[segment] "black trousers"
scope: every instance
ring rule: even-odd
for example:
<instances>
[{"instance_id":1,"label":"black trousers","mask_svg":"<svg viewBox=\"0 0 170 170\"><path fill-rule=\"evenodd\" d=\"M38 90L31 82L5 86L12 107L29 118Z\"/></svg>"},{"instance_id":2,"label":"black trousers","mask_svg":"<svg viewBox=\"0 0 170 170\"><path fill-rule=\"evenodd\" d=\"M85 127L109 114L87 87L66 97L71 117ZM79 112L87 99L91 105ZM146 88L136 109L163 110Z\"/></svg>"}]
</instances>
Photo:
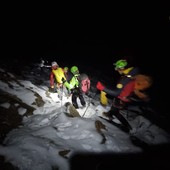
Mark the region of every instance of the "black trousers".
<instances>
[{"instance_id":1,"label":"black trousers","mask_svg":"<svg viewBox=\"0 0 170 170\"><path fill-rule=\"evenodd\" d=\"M113 115L126 127L130 130L132 129L131 125L129 123L122 114L121 114L119 109L114 107L110 109L112 110L109 111L109 115L112 116Z\"/></svg>"},{"instance_id":2,"label":"black trousers","mask_svg":"<svg viewBox=\"0 0 170 170\"><path fill-rule=\"evenodd\" d=\"M72 103L75 108L78 108L77 98L78 99L79 97L81 105L84 106L86 105L86 103L84 99L83 95L80 91L76 92L78 91L74 92L73 90L72 97Z\"/></svg>"},{"instance_id":3,"label":"black trousers","mask_svg":"<svg viewBox=\"0 0 170 170\"><path fill-rule=\"evenodd\" d=\"M129 123L126 119L120 112L122 110L126 108L126 104L124 103L120 100L116 98L115 99L113 102L113 104L109 112L107 113L111 116L113 116L113 115L126 127L130 130L132 129L131 125Z\"/></svg>"}]
</instances>

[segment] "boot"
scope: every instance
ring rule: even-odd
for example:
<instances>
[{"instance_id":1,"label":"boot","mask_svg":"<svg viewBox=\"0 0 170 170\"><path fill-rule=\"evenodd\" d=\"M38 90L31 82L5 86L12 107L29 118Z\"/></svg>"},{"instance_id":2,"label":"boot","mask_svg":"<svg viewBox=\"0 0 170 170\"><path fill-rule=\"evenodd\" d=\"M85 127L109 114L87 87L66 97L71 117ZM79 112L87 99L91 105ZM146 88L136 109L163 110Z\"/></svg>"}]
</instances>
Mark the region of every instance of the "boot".
<instances>
[{"instance_id":1,"label":"boot","mask_svg":"<svg viewBox=\"0 0 170 170\"><path fill-rule=\"evenodd\" d=\"M73 103L73 105L76 109L80 108L78 106L78 104Z\"/></svg>"},{"instance_id":2,"label":"boot","mask_svg":"<svg viewBox=\"0 0 170 170\"><path fill-rule=\"evenodd\" d=\"M113 118L111 114L109 113L111 112L103 112L102 114L110 120L114 119Z\"/></svg>"}]
</instances>

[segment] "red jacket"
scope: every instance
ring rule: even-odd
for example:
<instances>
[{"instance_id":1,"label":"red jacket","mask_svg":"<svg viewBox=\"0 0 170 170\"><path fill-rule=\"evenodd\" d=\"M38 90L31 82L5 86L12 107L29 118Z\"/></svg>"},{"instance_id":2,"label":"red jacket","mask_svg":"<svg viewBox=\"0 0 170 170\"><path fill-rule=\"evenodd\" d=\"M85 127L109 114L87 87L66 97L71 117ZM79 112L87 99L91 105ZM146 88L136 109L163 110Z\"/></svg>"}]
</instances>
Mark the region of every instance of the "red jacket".
<instances>
[{"instance_id":1,"label":"red jacket","mask_svg":"<svg viewBox=\"0 0 170 170\"><path fill-rule=\"evenodd\" d=\"M128 100L129 95L130 97L133 92L134 92L135 88L135 80L131 80L130 82L126 84L121 92L118 97L119 99L125 102L130 102L129 98Z\"/></svg>"}]
</instances>

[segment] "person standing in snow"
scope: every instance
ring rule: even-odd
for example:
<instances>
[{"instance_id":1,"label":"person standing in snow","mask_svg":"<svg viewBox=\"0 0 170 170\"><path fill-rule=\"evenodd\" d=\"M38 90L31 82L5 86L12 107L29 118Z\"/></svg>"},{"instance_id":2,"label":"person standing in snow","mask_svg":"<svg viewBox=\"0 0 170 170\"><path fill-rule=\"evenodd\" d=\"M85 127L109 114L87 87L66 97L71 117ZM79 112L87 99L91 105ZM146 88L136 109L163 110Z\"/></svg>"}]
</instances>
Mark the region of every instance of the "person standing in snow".
<instances>
[{"instance_id":1,"label":"person standing in snow","mask_svg":"<svg viewBox=\"0 0 170 170\"><path fill-rule=\"evenodd\" d=\"M55 90L57 90L58 96L61 100L62 99L63 93L64 92L65 94L67 90L63 84L62 79L66 80L66 78L64 74L63 68L59 67L59 66L56 61L53 61L51 64L50 82L50 87L49 91L51 92L55 92Z\"/></svg>"},{"instance_id":2,"label":"person standing in snow","mask_svg":"<svg viewBox=\"0 0 170 170\"><path fill-rule=\"evenodd\" d=\"M79 85L80 85L79 79L80 73L79 75L79 70L77 66L72 66L70 69L72 75L69 81L69 79L64 80L66 79L62 79L65 87L69 89L70 90L72 94L72 98L71 98L73 106L77 109L80 107L78 107L78 103L77 99L79 98L81 104L84 108L86 105L86 103L84 99L83 94L81 90Z\"/></svg>"},{"instance_id":3,"label":"person standing in snow","mask_svg":"<svg viewBox=\"0 0 170 170\"><path fill-rule=\"evenodd\" d=\"M110 89L104 86L101 82L97 82L96 88L101 91L114 97L114 99L111 108L108 112L104 112L103 114L111 119L113 118L113 115L117 117L120 122L128 128L128 131L132 129L131 125L128 122L120 112L120 110L125 108L127 105L127 104L132 102L137 95L138 101L142 101L140 100L146 101L148 100L148 96L144 94L141 90L144 90L151 86L151 78L148 76L143 75L139 74L139 68L131 66L128 64L127 60L123 59L121 59L114 63L115 68L116 72L117 70L121 76L115 88L114 89Z\"/></svg>"},{"instance_id":4,"label":"person standing in snow","mask_svg":"<svg viewBox=\"0 0 170 170\"><path fill-rule=\"evenodd\" d=\"M72 79L72 74L70 70L66 65L63 69L65 77L68 83L69 81L70 83L71 77ZM71 90L65 86L67 90L67 96L68 98L71 94ZM65 80L64 81L65 83Z\"/></svg>"}]
</instances>

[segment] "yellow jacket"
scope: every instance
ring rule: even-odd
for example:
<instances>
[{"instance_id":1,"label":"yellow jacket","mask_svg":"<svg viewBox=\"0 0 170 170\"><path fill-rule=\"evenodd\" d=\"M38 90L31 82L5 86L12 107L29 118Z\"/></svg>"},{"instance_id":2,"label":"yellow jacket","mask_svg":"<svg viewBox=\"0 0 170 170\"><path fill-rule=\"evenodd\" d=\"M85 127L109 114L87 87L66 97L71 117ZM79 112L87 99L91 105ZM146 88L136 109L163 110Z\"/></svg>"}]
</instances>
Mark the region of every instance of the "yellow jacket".
<instances>
[{"instance_id":1,"label":"yellow jacket","mask_svg":"<svg viewBox=\"0 0 170 170\"><path fill-rule=\"evenodd\" d=\"M66 79L62 68L58 67L60 68L55 69L57 70L52 70L52 71L55 76L57 83L63 84L62 83L62 79L63 77L66 81Z\"/></svg>"}]
</instances>

